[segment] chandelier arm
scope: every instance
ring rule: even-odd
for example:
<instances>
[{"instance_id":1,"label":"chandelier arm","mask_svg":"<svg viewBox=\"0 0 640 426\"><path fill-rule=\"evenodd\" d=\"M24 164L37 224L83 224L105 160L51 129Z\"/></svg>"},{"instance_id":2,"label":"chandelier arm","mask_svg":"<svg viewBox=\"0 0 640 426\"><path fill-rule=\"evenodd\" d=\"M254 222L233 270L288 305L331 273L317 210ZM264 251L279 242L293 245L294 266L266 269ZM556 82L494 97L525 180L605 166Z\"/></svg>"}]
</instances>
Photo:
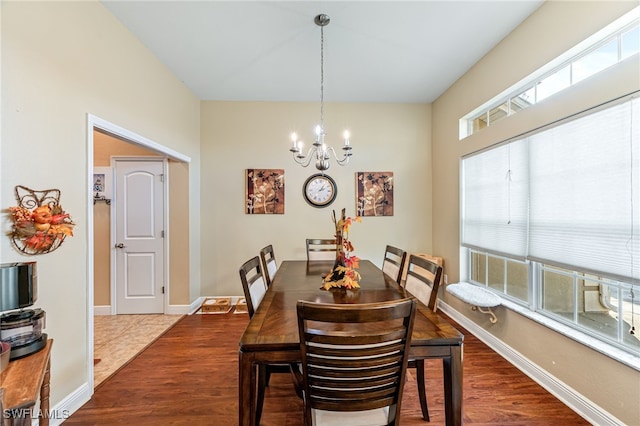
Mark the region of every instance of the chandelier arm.
<instances>
[{"instance_id":1,"label":"chandelier arm","mask_svg":"<svg viewBox=\"0 0 640 426\"><path fill-rule=\"evenodd\" d=\"M337 154L334 148L332 147L328 147L327 150L333 152L333 156L335 160L339 165L343 166L349 163L349 162L351 155L351 150L347 150L343 155L343 159L339 159Z\"/></svg>"},{"instance_id":2,"label":"chandelier arm","mask_svg":"<svg viewBox=\"0 0 640 426\"><path fill-rule=\"evenodd\" d=\"M308 151L305 157L298 153L298 151L292 152L293 158L295 162L303 167L308 167L312 161L313 157L318 157L318 152L316 147L312 146Z\"/></svg>"}]
</instances>

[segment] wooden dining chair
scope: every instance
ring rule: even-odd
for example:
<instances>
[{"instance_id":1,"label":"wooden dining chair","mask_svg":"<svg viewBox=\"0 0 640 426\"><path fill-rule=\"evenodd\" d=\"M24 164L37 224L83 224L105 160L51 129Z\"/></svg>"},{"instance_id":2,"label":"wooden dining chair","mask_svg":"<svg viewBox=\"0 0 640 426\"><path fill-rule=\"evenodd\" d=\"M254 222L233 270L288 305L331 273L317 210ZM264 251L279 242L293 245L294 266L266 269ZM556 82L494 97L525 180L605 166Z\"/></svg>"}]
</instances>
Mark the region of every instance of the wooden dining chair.
<instances>
[{"instance_id":1,"label":"wooden dining chair","mask_svg":"<svg viewBox=\"0 0 640 426\"><path fill-rule=\"evenodd\" d=\"M408 263L407 276L405 283L405 289L422 302L430 309L436 312L437 308L438 289L440 284L442 273L442 267L436 263L422 257L410 255ZM424 420L430 421L426 396L425 375L425 367L423 359L409 359L408 368L415 368L419 399Z\"/></svg>"},{"instance_id":2,"label":"wooden dining chair","mask_svg":"<svg viewBox=\"0 0 640 426\"><path fill-rule=\"evenodd\" d=\"M389 245L386 245L382 269L384 273L391 277L399 284L401 284L403 271L407 255L406 251Z\"/></svg>"},{"instance_id":3,"label":"wooden dining chair","mask_svg":"<svg viewBox=\"0 0 640 426\"><path fill-rule=\"evenodd\" d=\"M307 260L335 260L337 248L336 247L336 239L306 239L306 246Z\"/></svg>"},{"instance_id":4,"label":"wooden dining chair","mask_svg":"<svg viewBox=\"0 0 640 426\"><path fill-rule=\"evenodd\" d=\"M277 263L275 257L274 250L272 245L268 245L260 250L260 256L263 269L266 286L269 287L277 270Z\"/></svg>"},{"instance_id":5,"label":"wooden dining chair","mask_svg":"<svg viewBox=\"0 0 640 426\"><path fill-rule=\"evenodd\" d=\"M240 267L239 272L248 309L249 317L252 318L266 292L267 288L264 278L261 260L257 255L247 261ZM256 411L256 424L259 424L264 402L265 389L269 384L271 373L282 373L291 374L291 366L288 364L258 364L258 385Z\"/></svg>"},{"instance_id":6,"label":"wooden dining chair","mask_svg":"<svg viewBox=\"0 0 640 426\"><path fill-rule=\"evenodd\" d=\"M416 302L412 298L393 301L364 304L326 304L301 301L297 302L297 313L302 365L302 374L305 425L398 425L412 330L416 309Z\"/></svg>"}]
</instances>

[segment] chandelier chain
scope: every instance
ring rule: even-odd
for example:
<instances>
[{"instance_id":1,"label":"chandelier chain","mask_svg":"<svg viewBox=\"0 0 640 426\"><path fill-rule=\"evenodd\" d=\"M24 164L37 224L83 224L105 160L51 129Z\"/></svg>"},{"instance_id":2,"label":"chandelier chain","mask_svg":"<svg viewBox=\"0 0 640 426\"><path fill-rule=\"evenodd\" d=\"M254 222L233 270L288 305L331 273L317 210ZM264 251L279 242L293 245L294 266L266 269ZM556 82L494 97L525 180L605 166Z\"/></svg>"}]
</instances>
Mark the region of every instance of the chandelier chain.
<instances>
[{"instance_id":1,"label":"chandelier chain","mask_svg":"<svg viewBox=\"0 0 640 426\"><path fill-rule=\"evenodd\" d=\"M315 17L314 21L320 28L320 107L320 122L315 129L315 140L305 155L303 152L303 143L295 132L291 134L291 138L292 144L289 150L292 154L294 161L303 167L309 166L314 159L315 161L315 167L319 170L323 172L330 167L330 159L333 157L336 163L341 166L348 164L352 153L352 149L349 138L349 132L345 131L343 135L344 140L344 144L341 148L342 154L340 158L334 148L325 144L324 117L324 26L328 25L330 21L329 15L321 14Z\"/></svg>"},{"instance_id":2,"label":"chandelier chain","mask_svg":"<svg viewBox=\"0 0 640 426\"><path fill-rule=\"evenodd\" d=\"M321 104L320 119L320 127L324 132L324 123L323 125L324 119L324 26L321 26L321 47L320 51L321 55L320 54L321 60L321 73L320 96Z\"/></svg>"}]
</instances>

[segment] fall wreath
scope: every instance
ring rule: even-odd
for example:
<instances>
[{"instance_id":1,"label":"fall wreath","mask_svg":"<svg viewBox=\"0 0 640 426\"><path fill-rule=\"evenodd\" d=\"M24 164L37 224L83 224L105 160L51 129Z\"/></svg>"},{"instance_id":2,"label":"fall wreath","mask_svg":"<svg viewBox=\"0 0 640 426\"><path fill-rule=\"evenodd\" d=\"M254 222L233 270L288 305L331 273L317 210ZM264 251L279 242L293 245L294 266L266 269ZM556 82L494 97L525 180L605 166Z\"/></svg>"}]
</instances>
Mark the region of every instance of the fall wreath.
<instances>
[{"instance_id":1,"label":"fall wreath","mask_svg":"<svg viewBox=\"0 0 640 426\"><path fill-rule=\"evenodd\" d=\"M25 254L42 254L51 252L58 248L67 236L73 236L73 223L69 214L65 212L59 202L60 196L60 189L51 189L38 191L22 186L15 186L15 194L18 205L8 208L13 224L12 229L9 234L16 249Z\"/></svg>"}]
</instances>

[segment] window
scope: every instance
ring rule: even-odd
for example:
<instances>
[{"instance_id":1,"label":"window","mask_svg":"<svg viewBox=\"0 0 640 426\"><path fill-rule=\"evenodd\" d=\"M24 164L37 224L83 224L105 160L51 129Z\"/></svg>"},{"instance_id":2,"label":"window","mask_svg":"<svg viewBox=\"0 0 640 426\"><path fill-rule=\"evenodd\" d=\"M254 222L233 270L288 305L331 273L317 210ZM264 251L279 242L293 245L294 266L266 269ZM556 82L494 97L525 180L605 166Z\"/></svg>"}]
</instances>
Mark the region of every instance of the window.
<instances>
[{"instance_id":1,"label":"window","mask_svg":"<svg viewBox=\"0 0 640 426\"><path fill-rule=\"evenodd\" d=\"M640 325L640 101L639 92L628 97L497 146L463 158L461 173L461 219L462 245L468 256L468 271L462 271L463 278L499 293L506 299L635 354L640 354L640 333L632 335L628 332L632 324Z\"/></svg>"},{"instance_id":2,"label":"window","mask_svg":"<svg viewBox=\"0 0 640 426\"><path fill-rule=\"evenodd\" d=\"M552 61L521 81L460 119L460 140L490 126L501 119L508 117L616 64L640 52L640 6L633 10L579 45Z\"/></svg>"}]
</instances>

